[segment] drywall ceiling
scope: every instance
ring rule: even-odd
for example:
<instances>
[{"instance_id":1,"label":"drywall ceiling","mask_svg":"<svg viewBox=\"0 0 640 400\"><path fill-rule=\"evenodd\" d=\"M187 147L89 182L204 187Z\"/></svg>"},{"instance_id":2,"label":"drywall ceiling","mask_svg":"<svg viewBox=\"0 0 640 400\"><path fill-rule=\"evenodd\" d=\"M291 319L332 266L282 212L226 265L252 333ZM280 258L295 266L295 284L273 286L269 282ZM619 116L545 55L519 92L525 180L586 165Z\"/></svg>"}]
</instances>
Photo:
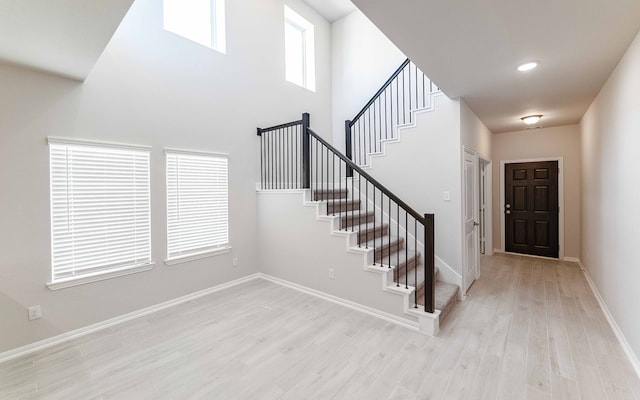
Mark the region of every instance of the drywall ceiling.
<instances>
[{"instance_id":1,"label":"drywall ceiling","mask_svg":"<svg viewBox=\"0 0 640 400\"><path fill-rule=\"evenodd\" d=\"M60 75L81 81L85 79L101 54L134 0L0 0L0 60Z\"/></svg>"},{"instance_id":2,"label":"drywall ceiling","mask_svg":"<svg viewBox=\"0 0 640 400\"><path fill-rule=\"evenodd\" d=\"M306 3L327 20L333 22L349 14L357 9L351 1L347 0L302 0Z\"/></svg>"},{"instance_id":3,"label":"drywall ceiling","mask_svg":"<svg viewBox=\"0 0 640 400\"><path fill-rule=\"evenodd\" d=\"M640 0L541 0L534 2L519 0L495 0L479 1L457 0L354 0L355 5L365 14L451 98L461 97L493 133L519 130L524 128L518 117L530 114L544 114L540 125L547 127L577 123L591 103L640 28ZM540 65L536 70L525 73L516 72L516 65L529 60L540 60Z\"/></svg>"}]
</instances>

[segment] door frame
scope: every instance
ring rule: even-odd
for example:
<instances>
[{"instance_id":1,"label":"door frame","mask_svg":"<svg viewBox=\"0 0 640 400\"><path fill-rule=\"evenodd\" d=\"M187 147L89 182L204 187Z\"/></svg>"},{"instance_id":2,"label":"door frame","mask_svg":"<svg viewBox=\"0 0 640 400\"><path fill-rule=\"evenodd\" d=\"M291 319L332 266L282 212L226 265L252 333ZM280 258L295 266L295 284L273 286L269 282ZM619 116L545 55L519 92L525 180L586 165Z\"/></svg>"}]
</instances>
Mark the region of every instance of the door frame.
<instances>
[{"instance_id":1,"label":"door frame","mask_svg":"<svg viewBox=\"0 0 640 400\"><path fill-rule=\"evenodd\" d=\"M505 202L505 165L513 163L543 162L548 161L557 161L558 165L558 205L559 209L558 222L559 260L564 260L564 185L564 178L563 157L547 157L543 158L536 158L512 160L500 160L500 196L499 203L501 246L500 250L504 253L506 248L505 241L505 216L504 212Z\"/></svg>"},{"instance_id":2,"label":"door frame","mask_svg":"<svg viewBox=\"0 0 640 400\"><path fill-rule=\"evenodd\" d=\"M487 175L485 180L486 210L486 238L486 254L490 255L493 254L492 225L493 218L492 203L492 168L493 164L490 158L466 146L462 146L461 159L461 200L460 204L461 216L464 216L464 212L466 189L462 175L464 173L465 153L471 155L474 160L475 173L473 174L474 184L474 192L472 197L474 202L474 220L478 222L479 216L479 187L480 183L479 174L481 162L485 164L485 170ZM480 277L480 254L479 231L476 227L476 247L475 262L476 266L474 276L470 277L466 276L464 263L466 255L465 233L465 223L464 218L461 218L461 260L462 264L460 273L462 289L467 286L468 280L475 281ZM464 299L467 293L461 293Z\"/></svg>"},{"instance_id":3,"label":"door frame","mask_svg":"<svg viewBox=\"0 0 640 400\"><path fill-rule=\"evenodd\" d=\"M492 174L493 165L492 161L480 154L478 154L478 164L479 170L483 163L485 167L485 180L484 184L485 202L485 255L493 255L494 250L493 243L493 188L493 172ZM480 181L478 185L482 185Z\"/></svg>"}]
</instances>

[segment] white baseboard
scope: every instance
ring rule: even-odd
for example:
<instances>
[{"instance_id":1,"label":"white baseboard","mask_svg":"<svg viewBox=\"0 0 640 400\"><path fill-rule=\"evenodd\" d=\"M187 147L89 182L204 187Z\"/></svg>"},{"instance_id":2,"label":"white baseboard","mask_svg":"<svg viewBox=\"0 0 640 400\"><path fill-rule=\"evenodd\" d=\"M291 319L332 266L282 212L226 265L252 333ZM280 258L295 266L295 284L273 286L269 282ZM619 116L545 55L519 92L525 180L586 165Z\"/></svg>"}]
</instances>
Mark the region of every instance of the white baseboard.
<instances>
[{"instance_id":1,"label":"white baseboard","mask_svg":"<svg viewBox=\"0 0 640 400\"><path fill-rule=\"evenodd\" d=\"M36 352L98 331L130 321L137 318L163 310L198 298L216 292L259 278L259 274L255 273L247 276L209 288L161 303L100 322L67 332L23 346L4 352L0 353L0 363L4 362Z\"/></svg>"},{"instance_id":2,"label":"white baseboard","mask_svg":"<svg viewBox=\"0 0 640 400\"><path fill-rule=\"evenodd\" d=\"M580 264L581 262L579 258L575 257L564 257L563 260L567 262L574 262Z\"/></svg>"},{"instance_id":3,"label":"white baseboard","mask_svg":"<svg viewBox=\"0 0 640 400\"><path fill-rule=\"evenodd\" d=\"M580 261L579 265L594 295L603 311L605 316L625 353L636 373L640 378L640 361L629 344L602 297L584 265Z\"/></svg>"},{"instance_id":4,"label":"white baseboard","mask_svg":"<svg viewBox=\"0 0 640 400\"><path fill-rule=\"evenodd\" d=\"M419 330L418 322L404 318L348 300L320 291L279 278L262 273L256 274L261 278L304 293L347 307L401 326L417 331Z\"/></svg>"}]
</instances>

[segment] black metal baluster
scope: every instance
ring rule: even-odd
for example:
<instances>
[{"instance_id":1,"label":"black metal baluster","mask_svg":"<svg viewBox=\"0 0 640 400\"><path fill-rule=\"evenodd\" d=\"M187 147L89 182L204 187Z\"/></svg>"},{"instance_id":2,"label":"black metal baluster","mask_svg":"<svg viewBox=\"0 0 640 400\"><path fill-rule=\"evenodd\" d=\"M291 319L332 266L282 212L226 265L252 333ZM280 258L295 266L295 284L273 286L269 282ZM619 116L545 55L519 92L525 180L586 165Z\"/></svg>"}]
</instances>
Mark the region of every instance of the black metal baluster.
<instances>
[{"instance_id":1,"label":"black metal baluster","mask_svg":"<svg viewBox=\"0 0 640 400\"><path fill-rule=\"evenodd\" d=\"M423 107L426 107L425 87L425 76L423 72L422 74L422 91L423 103Z\"/></svg>"},{"instance_id":2,"label":"black metal baluster","mask_svg":"<svg viewBox=\"0 0 640 400\"><path fill-rule=\"evenodd\" d=\"M369 130L368 128L369 149L368 150L367 157L371 158L370 157L371 153L371 145L372 141L371 136L371 114L370 109L366 111L368 116L367 118ZM368 165L368 158L366 162Z\"/></svg>"},{"instance_id":3,"label":"black metal baluster","mask_svg":"<svg viewBox=\"0 0 640 400\"><path fill-rule=\"evenodd\" d=\"M332 195L333 205L332 210L333 208L333 213L332 213L335 217L336 205L336 201L335 182L336 184L335 175L335 153L332 152L333 156L332 157L332 166L331 170L332 176ZM338 205L340 208L340 203Z\"/></svg>"},{"instance_id":4,"label":"black metal baluster","mask_svg":"<svg viewBox=\"0 0 640 400\"><path fill-rule=\"evenodd\" d=\"M400 228L399 223L399 206L396 202L396 224L397 230L396 228L397 234L398 248L396 252L396 269L398 279L397 280L397 285L399 288L399 278L400 270L399 257L400 251L399 247L400 243L400 237L401 239L399 232Z\"/></svg>"},{"instance_id":5,"label":"black metal baluster","mask_svg":"<svg viewBox=\"0 0 640 400\"><path fill-rule=\"evenodd\" d=\"M399 124L400 126L399 109L399 102L400 104L399 97L399 77L397 77L396 82L396 128ZM396 138L394 137L397 133L397 129L394 131L392 137Z\"/></svg>"},{"instance_id":6,"label":"black metal baluster","mask_svg":"<svg viewBox=\"0 0 640 400\"><path fill-rule=\"evenodd\" d=\"M406 113L405 100L406 96L405 89L406 85L405 84L405 71L403 68L402 75L402 108L403 124L406 124Z\"/></svg>"},{"instance_id":7,"label":"black metal baluster","mask_svg":"<svg viewBox=\"0 0 640 400\"><path fill-rule=\"evenodd\" d=\"M361 247L360 233L361 223L361 211L362 209L361 206L358 210L358 223L359 221L358 228L358 247ZM359 180L358 187L359 187L358 196L361 200L361 185L362 177L359 172L358 177L358 182ZM352 224L355 225L355 221L352 221Z\"/></svg>"},{"instance_id":8,"label":"black metal baluster","mask_svg":"<svg viewBox=\"0 0 640 400\"><path fill-rule=\"evenodd\" d=\"M351 194L352 200L356 201L355 200L354 184L355 174L352 174L351 179L351 184L352 182L351 189ZM352 207L351 217L351 221L355 220L354 219L354 215L355 211ZM354 228L352 223L351 229L352 227L351 231L354 232ZM345 217L348 222L348 212ZM347 226L348 228L348 223Z\"/></svg>"},{"instance_id":9,"label":"black metal baluster","mask_svg":"<svg viewBox=\"0 0 640 400\"><path fill-rule=\"evenodd\" d=\"M404 210L404 235L406 244L404 247L404 273L405 279L404 284L408 290L409 268L409 212L406 210ZM418 288L418 281L415 281L416 287L416 291ZM419 266L415 263L414 269Z\"/></svg>"},{"instance_id":10,"label":"black metal baluster","mask_svg":"<svg viewBox=\"0 0 640 400\"><path fill-rule=\"evenodd\" d=\"M416 86L415 90L416 98L416 109L420 108L419 107L418 100L418 70L417 66L414 65L415 69L415 78Z\"/></svg>"},{"instance_id":11,"label":"black metal baluster","mask_svg":"<svg viewBox=\"0 0 640 400\"><path fill-rule=\"evenodd\" d=\"M417 284L417 271L418 267L417 256L417 220L414 216L414 254L415 262L414 275L415 281ZM414 308L418 308L417 289L414 292Z\"/></svg>"},{"instance_id":12,"label":"black metal baluster","mask_svg":"<svg viewBox=\"0 0 640 400\"><path fill-rule=\"evenodd\" d=\"M392 234L391 225L392 227L391 218L391 198L388 198L388 222L390 231L389 232L388 247L389 245L388 252L388 267L391 268L391 232ZM395 277L395 272L394 275Z\"/></svg>"},{"instance_id":13,"label":"black metal baluster","mask_svg":"<svg viewBox=\"0 0 640 400\"><path fill-rule=\"evenodd\" d=\"M409 123L413 122L412 121L412 111L411 113L412 107L412 96L411 91L412 87L411 82L411 64L409 64L408 67L408 90L409 104L408 111Z\"/></svg>"},{"instance_id":14,"label":"black metal baluster","mask_svg":"<svg viewBox=\"0 0 640 400\"><path fill-rule=\"evenodd\" d=\"M373 203L372 203L374 219L373 217L373 248L374 260L373 264L375 267L376 263L375 257L376 243L376 221L375 217L376 211L375 212L376 206L376 186L374 185L372 189L373 189ZM382 230L381 232L381 238L382 236Z\"/></svg>"},{"instance_id":15,"label":"black metal baluster","mask_svg":"<svg viewBox=\"0 0 640 400\"><path fill-rule=\"evenodd\" d=\"M365 192L366 193L365 200L365 215L367 216L367 220L365 226L365 233L366 243L365 248L368 249L368 221L369 223L368 214L368 192L369 182L367 179L366 183ZM375 258L375 253L374 256Z\"/></svg>"},{"instance_id":16,"label":"black metal baluster","mask_svg":"<svg viewBox=\"0 0 640 400\"><path fill-rule=\"evenodd\" d=\"M263 155L264 147L263 138L260 132L260 130L258 127L258 135L260 135L260 165L261 185L261 189L265 189L264 184L264 174Z\"/></svg>"},{"instance_id":17,"label":"black metal baluster","mask_svg":"<svg viewBox=\"0 0 640 400\"><path fill-rule=\"evenodd\" d=\"M315 201L318 201L318 152L319 142L314 137L315 143L315 178L316 184L315 183L316 190L314 197L315 195Z\"/></svg>"}]
</instances>

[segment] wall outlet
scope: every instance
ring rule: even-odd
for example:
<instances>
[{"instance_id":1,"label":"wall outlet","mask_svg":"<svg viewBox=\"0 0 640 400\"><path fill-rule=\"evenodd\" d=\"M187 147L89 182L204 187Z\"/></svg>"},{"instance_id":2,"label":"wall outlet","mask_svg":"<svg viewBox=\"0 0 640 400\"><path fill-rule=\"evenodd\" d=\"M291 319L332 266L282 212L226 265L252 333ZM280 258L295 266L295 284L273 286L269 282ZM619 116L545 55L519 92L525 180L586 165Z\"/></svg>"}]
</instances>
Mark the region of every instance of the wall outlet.
<instances>
[{"instance_id":1,"label":"wall outlet","mask_svg":"<svg viewBox=\"0 0 640 400\"><path fill-rule=\"evenodd\" d=\"M28 307L28 318L30 321L33 320L40 319L42 315L41 309L41 305L38 305L34 306Z\"/></svg>"},{"instance_id":2,"label":"wall outlet","mask_svg":"<svg viewBox=\"0 0 640 400\"><path fill-rule=\"evenodd\" d=\"M450 192L448 191L444 191L443 194L443 199L444 201L448 201L452 200L450 198Z\"/></svg>"},{"instance_id":3,"label":"wall outlet","mask_svg":"<svg viewBox=\"0 0 640 400\"><path fill-rule=\"evenodd\" d=\"M238 257L235 257L232 259L232 263L234 267L237 267L239 265L239 261Z\"/></svg>"},{"instance_id":4,"label":"wall outlet","mask_svg":"<svg viewBox=\"0 0 640 400\"><path fill-rule=\"evenodd\" d=\"M335 279L335 273L334 269L330 268L332 269L329 269L329 279Z\"/></svg>"}]
</instances>

